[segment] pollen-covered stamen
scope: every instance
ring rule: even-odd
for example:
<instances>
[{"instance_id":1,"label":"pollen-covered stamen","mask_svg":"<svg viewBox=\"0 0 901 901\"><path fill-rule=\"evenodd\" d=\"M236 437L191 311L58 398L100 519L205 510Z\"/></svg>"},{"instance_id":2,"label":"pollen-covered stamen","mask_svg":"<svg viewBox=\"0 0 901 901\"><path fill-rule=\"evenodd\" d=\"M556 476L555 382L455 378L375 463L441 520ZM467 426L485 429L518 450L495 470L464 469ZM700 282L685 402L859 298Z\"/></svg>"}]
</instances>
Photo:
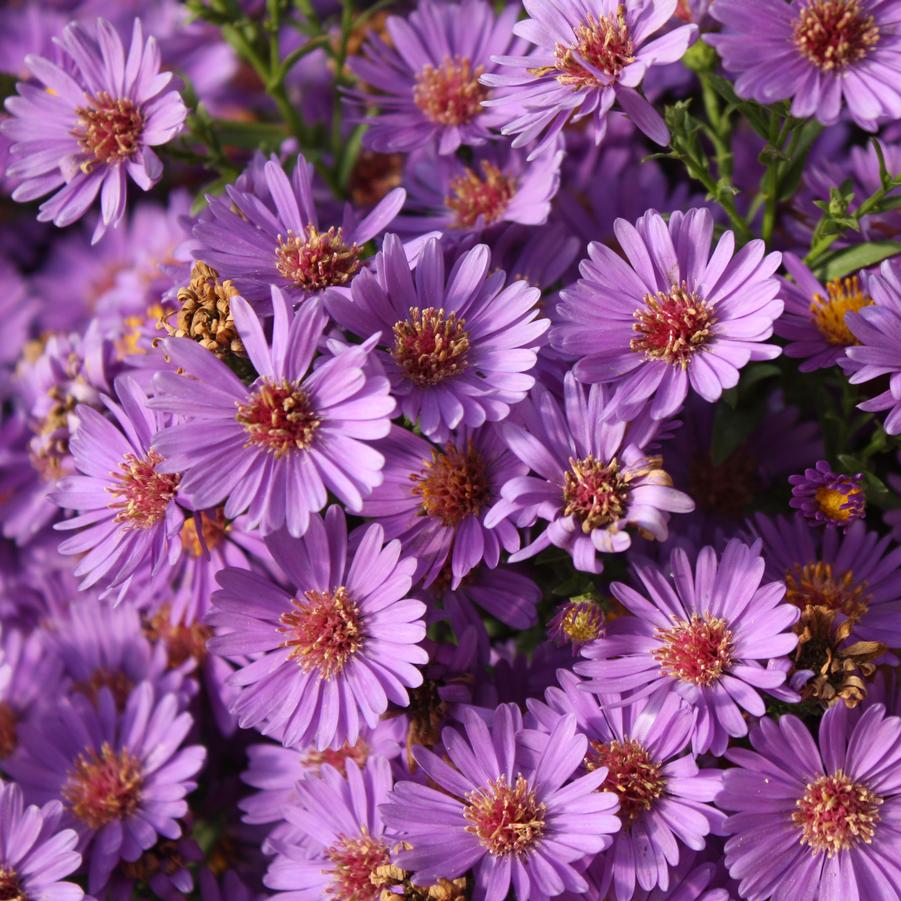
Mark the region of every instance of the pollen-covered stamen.
<instances>
[{"instance_id":1,"label":"pollen-covered stamen","mask_svg":"<svg viewBox=\"0 0 901 901\"><path fill-rule=\"evenodd\" d=\"M15 869L0 866L0 901L29 901L19 881Z\"/></svg>"},{"instance_id":2,"label":"pollen-covered stamen","mask_svg":"<svg viewBox=\"0 0 901 901\"><path fill-rule=\"evenodd\" d=\"M818 293L814 295L810 305L810 312L816 327L831 345L840 346L854 346L859 343L844 320L847 312L856 312L874 303L873 299L861 289L858 276L832 280L826 284L827 298Z\"/></svg>"},{"instance_id":3,"label":"pollen-covered stamen","mask_svg":"<svg viewBox=\"0 0 901 901\"><path fill-rule=\"evenodd\" d=\"M137 810L141 797L143 778L140 762L126 749L114 751L108 743L103 743L99 754L93 749L83 752L76 760L61 790L63 800L73 814L91 829L98 829L114 820L127 818Z\"/></svg>"},{"instance_id":4,"label":"pollen-covered stamen","mask_svg":"<svg viewBox=\"0 0 901 901\"><path fill-rule=\"evenodd\" d=\"M860 842L871 844L880 820L879 808L884 800L874 793L865 785L852 780L839 769L834 774L822 776L807 785L804 795L796 803L796 809L792 814L792 822L802 830L801 843L810 847L814 855L824 852L828 858L839 852L853 848Z\"/></svg>"},{"instance_id":5,"label":"pollen-covered stamen","mask_svg":"<svg viewBox=\"0 0 901 901\"><path fill-rule=\"evenodd\" d=\"M393 329L395 341L391 355L409 380L419 387L431 387L465 371L468 364L469 338L465 326L465 319L458 319L456 313L445 314L444 308L426 308L410 307L408 319L396 322Z\"/></svg>"},{"instance_id":6,"label":"pollen-covered stamen","mask_svg":"<svg viewBox=\"0 0 901 901\"><path fill-rule=\"evenodd\" d=\"M590 13L585 21L574 29L575 42L567 47L559 43L556 48L556 78L559 83L577 89L589 89L611 84L625 67L635 61L634 48L625 16L625 5L619 4L615 15L596 18ZM554 71L548 67L547 72Z\"/></svg>"},{"instance_id":7,"label":"pollen-covered stamen","mask_svg":"<svg viewBox=\"0 0 901 901\"><path fill-rule=\"evenodd\" d=\"M712 616L708 613L702 616L694 612L688 621L673 617L674 625L668 629L656 629L656 635L664 643L653 651L653 655L658 663L662 674L696 686L708 686L717 681L733 661L733 634L725 620Z\"/></svg>"},{"instance_id":8,"label":"pollen-covered stamen","mask_svg":"<svg viewBox=\"0 0 901 901\"><path fill-rule=\"evenodd\" d=\"M309 223L300 236L289 230L286 239L279 235L276 250L276 268L279 274L295 286L304 290L313 292L347 284L362 266L360 256L362 249L357 243L349 245L345 242L342 227L332 227L322 233Z\"/></svg>"},{"instance_id":9,"label":"pollen-covered stamen","mask_svg":"<svg viewBox=\"0 0 901 901\"><path fill-rule=\"evenodd\" d=\"M18 716L11 706L6 702L0 700L0 760L10 756L16 749L18 742L17 730Z\"/></svg>"},{"instance_id":10,"label":"pollen-covered stamen","mask_svg":"<svg viewBox=\"0 0 901 901\"><path fill-rule=\"evenodd\" d=\"M794 23L793 30L794 42L801 54L825 72L840 71L865 59L880 40L880 30L874 17L863 10L861 0L808 0Z\"/></svg>"},{"instance_id":11,"label":"pollen-covered stamen","mask_svg":"<svg viewBox=\"0 0 901 901\"><path fill-rule=\"evenodd\" d=\"M138 148L145 123L143 114L129 98L115 98L105 91L93 96L88 96L88 104L76 109L77 122L73 133L83 151L91 157L81 164L82 171L89 173L96 164L118 164L130 158Z\"/></svg>"},{"instance_id":12,"label":"pollen-covered stamen","mask_svg":"<svg viewBox=\"0 0 901 901\"><path fill-rule=\"evenodd\" d=\"M347 663L363 646L365 638L362 616L358 607L342 585L333 591L307 590L302 598L291 598L292 609L280 615L279 632L287 634L282 646L289 649L288 657L295 660L304 671L317 670L321 679L328 680L342 671Z\"/></svg>"},{"instance_id":13,"label":"pollen-covered stamen","mask_svg":"<svg viewBox=\"0 0 901 901\"><path fill-rule=\"evenodd\" d=\"M604 618L603 613L599 605L590 601L567 603L560 620L560 629L574 644L579 646L597 639L604 633Z\"/></svg>"},{"instance_id":14,"label":"pollen-covered stamen","mask_svg":"<svg viewBox=\"0 0 901 901\"><path fill-rule=\"evenodd\" d=\"M201 557L204 553L204 549L209 552L218 547L224 539L231 526L226 520L224 514L224 508L220 507L213 510L202 512L194 516L188 517L183 524L180 535L183 549L193 557ZM200 534L198 533L197 522L198 515L201 522Z\"/></svg>"},{"instance_id":15,"label":"pollen-covered stamen","mask_svg":"<svg viewBox=\"0 0 901 901\"><path fill-rule=\"evenodd\" d=\"M331 883L325 890L326 897L333 897L342 901L376 901L380 896L380 891L371 878L379 868L386 866L390 863L390 855L388 847L384 842L364 834L356 838L340 837L336 843L326 850L325 855L332 864Z\"/></svg>"},{"instance_id":16,"label":"pollen-covered stamen","mask_svg":"<svg viewBox=\"0 0 901 901\"><path fill-rule=\"evenodd\" d=\"M668 293L658 292L654 295L649 294L644 297L644 306L637 308L634 313L635 323L632 328L638 335L630 341L630 350L644 354L648 360L661 360L669 364L687 367L694 353L702 349L709 343L715 318L710 307L684 283L680 285L674 285Z\"/></svg>"},{"instance_id":17,"label":"pollen-covered stamen","mask_svg":"<svg viewBox=\"0 0 901 901\"><path fill-rule=\"evenodd\" d=\"M129 695L133 687L133 683L129 676L120 669L110 670L99 666L87 679L74 682L73 689L88 698L96 706L100 694L103 689L108 689L119 711L123 711Z\"/></svg>"},{"instance_id":18,"label":"pollen-covered stamen","mask_svg":"<svg viewBox=\"0 0 901 901\"><path fill-rule=\"evenodd\" d=\"M426 64L417 74L413 89L413 98L416 105L429 121L439 125L456 126L466 124L483 111L481 103L488 95L488 89L478 82L484 71L483 65L473 68L469 59L458 57L445 59L438 68Z\"/></svg>"},{"instance_id":19,"label":"pollen-covered stamen","mask_svg":"<svg viewBox=\"0 0 901 901\"><path fill-rule=\"evenodd\" d=\"M349 759L362 768L369 756L369 748L364 739L360 738L352 746L346 742L338 749L314 750L308 751L302 758L303 769L307 772L311 770L318 774L322 766L327 764L338 770L342 775L346 775L346 764Z\"/></svg>"},{"instance_id":20,"label":"pollen-covered stamen","mask_svg":"<svg viewBox=\"0 0 901 901\"><path fill-rule=\"evenodd\" d=\"M563 516L574 516L580 522L582 531L587 534L596 529L608 526L622 518L627 508L630 494L629 483L632 477L624 472L615 458L606 463L589 455L581 460L570 459L570 468L564 475L563 499L564 503Z\"/></svg>"},{"instance_id":21,"label":"pollen-covered stamen","mask_svg":"<svg viewBox=\"0 0 901 901\"><path fill-rule=\"evenodd\" d=\"M116 511L115 520L129 530L152 528L164 518L169 504L175 496L180 478L178 474L157 472L157 468L164 458L152 448L142 459L131 453L126 455L118 471L112 474L119 485L105 489L118 500L108 506Z\"/></svg>"},{"instance_id":22,"label":"pollen-covered stamen","mask_svg":"<svg viewBox=\"0 0 901 901\"><path fill-rule=\"evenodd\" d=\"M172 621L170 604L163 604L157 612L144 623L144 632L151 641L157 642L162 641L166 646L168 668L173 669L179 667L187 661L192 660L199 664L203 663L207 656L207 643L212 635L212 629L201 621L189 623Z\"/></svg>"},{"instance_id":23,"label":"pollen-covered stamen","mask_svg":"<svg viewBox=\"0 0 901 901\"><path fill-rule=\"evenodd\" d=\"M469 516L478 516L491 500L490 486L483 458L470 441L464 449L448 442L443 451L432 450L432 460L425 463L425 467L421 472L411 474L410 478L413 483L413 494L421 498L421 514L439 519L443 525L454 528L458 526Z\"/></svg>"},{"instance_id":24,"label":"pollen-covered stamen","mask_svg":"<svg viewBox=\"0 0 901 901\"><path fill-rule=\"evenodd\" d=\"M608 768L608 776L597 790L613 792L618 796L620 802L619 815L627 827L651 808L654 803L663 793L666 783L665 777L661 773L661 766L639 742L630 739L622 742L615 740L605 743L591 740L585 760L586 768L591 771L603 767Z\"/></svg>"},{"instance_id":25,"label":"pollen-covered stamen","mask_svg":"<svg viewBox=\"0 0 901 901\"><path fill-rule=\"evenodd\" d=\"M546 805L538 801L536 795L523 775L517 775L512 786L508 784L506 776L502 774L484 787L471 792L466 796L467 804L464 810L464 816L469 823L465 830L476 835L483 846L494 856L520 855L528 851L541 837L545 829Z\"/></svg>"},{"instance_id":26,"label":"pollen-covered stamen","mask_svg":"<svg viewBox=\"0 0 901 901\"><path fill-rule=\"evenodd\" d=\"M481 163L481 177L473 168L466 168L464 173L452 179L449 185L450 193L445 199L446 206L455 213L454 228L470 228L478 224L485 226L493 224L502 218L516 192L517 184L516 178L505 174L497 167L484 159Z\"/></svg>"},{"instance_id":27,"label":"pollen-covered stamen","mask_svg":"<svg viewBox=\"0 0 901 901\"><path fill-rule=\"evenodd\" d=\"M305 450L311 445L321 421L313 407L308 393L296 382L263 380L247 401L237 406L236 420L244 427L247 434L247 446L259 447L280 458L290 452Z\"/></svg>"},{"instance_id":28,"label":"pollen-covered stamen","mask_svg":"<svg viewBox=\"0 0 901 901\"><path fill-rule=\"evenodd\" d=\"M870 598L866 581L856 582L853 571L849 570L834 573L832 564L821 560L807 564L794 566L785 576L786 590L785 600L802 609L813 606L825 607L840 612L853 621L859 620L869 609Z\"/></svg>"},{"instance_id":29,"label":"pollen-covered stamen","mask_svg":"<svg viewBox=\"0 0 901 901\"><path fill-rule=\"evenodd\" d=\"M829 520L837 525L849 522L849 520L861 518L865 512L865 495L860 481L852 477L844 476L838 476L827 485L823 485L816 490L815 497L820 513Z\"/></svg>"}]
</instances>

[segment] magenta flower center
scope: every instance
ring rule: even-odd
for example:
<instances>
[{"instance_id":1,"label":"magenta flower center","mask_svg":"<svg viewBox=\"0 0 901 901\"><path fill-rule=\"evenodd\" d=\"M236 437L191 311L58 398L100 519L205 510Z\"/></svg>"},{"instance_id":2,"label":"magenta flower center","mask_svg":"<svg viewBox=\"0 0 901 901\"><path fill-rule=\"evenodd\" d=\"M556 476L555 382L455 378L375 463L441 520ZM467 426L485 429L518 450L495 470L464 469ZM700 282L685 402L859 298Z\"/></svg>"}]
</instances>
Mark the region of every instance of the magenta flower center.
<instances>
[{"instance_id":1,"label":"magenta flower center","mask_svg":"<svg viewBox=\"0 0 901 901\"><path fill-rule=\"evenodd\" d=\"M865 13L862 8L861 0L809 0L794 23L793 30L794 42L800 53L824 72L841 71L853 64L864 60L880 38L880 31L873 16Z\"/></svg>"},{"instance_id":2,"label":"magenta flower center","mask_svg":"<svg viewBox=\"0 0 901 901\"><path fill-rule=\"evenodd\" d=\"M114 98L106 92L101 92L90 98L87 106L76 108L77 124L73 132L81 148L90 158L81 164L82 171L89 173L96 164L118 164L130 158L139 147L144 125L144 117L133 101L127 98Z\"/></svg>"},{"instance_id":3,"label":"magenta flower center","mask_svg":"<svg viewBox=\"0 0 901 901\"><path fill-rule=\"evenodd\" d=\"M142 459L131 453L126 455L117 472L112 474L119 484L106 490L118 500L108 506L116 510L115 521L122 523L127 530L146 529L153 527L164 518L169 504L175 496L180 476L174 473L158 473L157 466L164 460L158 452L152 449Z\"/></svg>"},{"instance_id":4,"label":"magenta flower center","mask_svg":"<svg viewBox=\"0 0 901 901\"><path fill-rule=\"evenodd\" d=\"M17 722L18 718L12 707L4 701L0 701L0 760L9 756L15 751L18 742L17 733Z\"/></svg>"},{"instance_id":5,"label":"magenta flower center","mask_svg":"<svg viewBox=\"0 0 901 901\"><path fill-rule=\"evenodd\" d=\"M853 571L849 570L834 575L832 564L822 561L802 565L797 565L785 575L786 589L785 600L802 609L815 606L823 607L840 612L850 619L857 621L868 611L870 598L865 580L856 584Z\"/></svg>"},{"instance_id":6,"label":"magenta flower center","mask_svg":"<svg viewBox=\"0 0 901 901\"><path fill-rule=\"evenodd\" d=\"M858 275L829 281L826 286L828 297L824 298L820 293L815 294L810 305L810 312L817 328L830 345L839 346L855 346L859 343L845 322L845 315L849 312L857 312L865 307L872 305L874 301L861 288Z\"/></svg>"},{"instance_id":7,"label":"magenta flower center","mask_svg":"<svg viewBox=\"0 0 901 901\"><path fill-rule=\"evenodd\" d=\"M280 275L293 285L303 290L313 292L347 284L362 266L360 256L362 248L356 243L349 245L345 242L342 228L331 227L325 232L320 232L310 223L300 236L289 230L286 239L279 235L276 250L276 268Z\"/></svg>"},{"instance_id":8,"label":"magenta flower center","mask_svg":"<svg viewBox=\"0 0 901 901\"><path fill-rule=\"evenodd\" d=\"M568 46L558 44L555 52L558 83L578 89L589 89L610 84L626 66L635 61L634 48L625 17L625 5L619 4L615 15L596 18L590 13L585 21L574 29L575 42ZM540 70L539 75L552 71L548 66L548 70Z\"/></svg>"},{"instance_id":9,"label":"magenta flower center","mask_svg":"<svg viewBox=\"0 0 901 901\"><path fill-rule=\"evenodd\" d=\"M808 784L803 797L796 802L796 809L792 815L792 822L802 830L801 843L809 846L815 855L824 851L828 858L841 851L849 850L860 842L871 844L880 819L879 810L883 800L862 783L854 782L840 770L831 775L825 775Z\"/></svg>"},{"instance_id":10,"label":"magenta flower center","mask_svg":"<svg viewBox=\"0 0 901 901\"><path fill-rule=\"evenodd\" d=\"M21 887L14 869L4 867L0 865L0 901L28 901L27 897Z\"/></svg>"},{"instance_id":11,"label":"magenta flower center","mask_svg":"<svg viewBox=\"0 0 901 901\"><path fill-rule=\"evenodd\" d=\"M632 330L638 334L630 341L630 350L642 353L650 360L658 360L686 368L695 352L702 349L709 343L715 318L709 306L693 292L689 292L686 283L680 286L674 285L669 293L660 292L644 296L644 306L636 309L634 313L635 323Z\"/></svg>"},{"instance_id":12,"label":"magenta flower center","mask_svg":"<svg viewBox=\"0 0 901 901\"><path fill-rule=\"evenodd\" d=\"M331 591L307 590L302 598L291 598L292 610L281 614L279 631L288 635L282 646L290 649L288 659L294 659L305 672L317 670L319 677L327 681L342 671L347 663L362 648L364 641L363 621L358 607L343 586Z\"/></svg>"},{"instance_id":13,"label":"magenta flower center","mask_svg":"<svg viewBox=\"0 0 901 901\"><path fill-rule=\"evenodd\" d=\"M689 621L674 618L674 625L667 630L657 629L656 633L662 643L653 653L662 674L696 686L708 686L717 681L723 672L730 666L734 659L733 634L725 620L706 614L702 617L694 612Z\"/></svg>"},{"instance_id":14,"label":"magenta flower center","mask_svg":"<svg viewBox=\"0 0 901 901\"><path fill-rule=\"evenodd\" d=\"M608 464L589 455L581 460L570 459L570 468L564 475L563 498L564 504L563 515L575 517L581 524L582 531L587 534L596 529L608 526L622 518L627 508L630 493L629 478L621 470L615 457Z\"/></svg>"},{"instance_id":15,"label":"magenta flower center","mask_svg":"<svg viewBox=\"0 0 901 901\"><path fill-rule=\"evenodd\" d=\"M523 775L518 774L512 786L508 784L506 776L502 774L484 787L471 792L466 796L467 804L464 810L464 816L470 823L465 830L476 835L483 846L494 856L520 855L526 852L539 840L545 829L546 805L537 800L536 795Z\"/></svg>"},{"instance_id":16,"label":"magenta flower center","mask_svg":"<svg viewBox=\"0 0 901 901\"><path fill-rule=\"evenodd\" d=\"M410 381L418 387L432 387L465 371L468 364L469 337L465 327L465 319L458 319L456 313L445 314L444 308L426 308L410 307L408 319L396 322L393 329L395 339L392 357Z\"/></svg>"},{"instance_id":17,"label":"magenta flower center","mask_svg":"<svg viewBox=\"0 0 901 901\"><path fill-rule=\"evenodd\" d=\"M469 122L482 112L481 102L488 97L488 90L478 82L485 69L481 66L473 67L467 58L454 57L446 59L438 69L428 64L417 74L413 90L414 102L428 120L436 124L448 126L459 126Z\"/></svg>"},{"instance_id":18,"label":"magenta flower center","mask_svg":"<svg viewBox=\"0 0 901 901\"><path fill-rule=\"evenodd\" d=\"M103 743L99 754L93 749L83 752L76 760L61 790L62 798L73 814L91 829L99 829L108 823L131 816L137 810L141 797L143 775L140 763L126 748L115 752L108 743Z\"/></svg>"},{"instance_id":19,"label":"magenta flower center","mask_svg":"<svg viewBox=\"0 0 901 901\"><path fill-rule=\"evenodd\" d=\"M281 458L290 452L306 450L312 443L321 420L312 406L309 395L298 383L285 380L274 382L264 380L248 399L237 407L236 419L244 428L247 435L247 446L258 447Z\"/></svg>"},{"instance_id":20,"label":"magenta flower center","mask_svg":"<svg viewBox=\"0 0 901 901\"><path fill-rule=\"evenodd\" d=\"M516 179L503 173L500 169L488 161L484 159L481 163L481 177L474 169L466 168L464 173L452 179L449 186L451 192L445 199L445 204L455 215L454 228L472 228L478 223L484 226L491 225L502 218L516 192Z\"/></svg>"},{"instance_id":21,"label":"magenta flower center","mask_svg":"<svg viewBox=\"0 0 901 901\"><path fill-rule=\"evenodd\" d=\"M608 768L608 775L598 790L614 792L620 800L619 815L627 825L632 823L644 813L650 810L655 802L663 793L667 781L661 774L661 766L640 743L634 740L619 741L615 740L607 743L596 741L590 742L585 762L586 768L591 771L603 767Z\"/></svg>"},{"instance_id":22,"label":"magenta flower center","mask_svg":"<svg viewBox=\"0 0 901 901\"><path fill-rule=\"evenodd\" d=\"M326 851L326 857L333 863L332 880L331 884L326 890L326 895L344 901L376 901L380 896L380 889L373 883L371 878L379 868L390 865L390 854L386 844L367 835L353 839L342 837Z\"/></svg>"},{"instance_id":23,"label":"magenta flower center","mask_svg":"<svg viewBox=\"0 0 901 901\"><path fill-rule=\"evenodd\" d=\"M491 500L490 486L482 456L470 442L464 450L449 442L443 451L433 450L431 461L427 462L422 472L411 474L410 478L414 483L413 494L421 498L421 512L438 520L446 527L457 528L468 516L478 516Z\"/></svg>"}]
</instances>

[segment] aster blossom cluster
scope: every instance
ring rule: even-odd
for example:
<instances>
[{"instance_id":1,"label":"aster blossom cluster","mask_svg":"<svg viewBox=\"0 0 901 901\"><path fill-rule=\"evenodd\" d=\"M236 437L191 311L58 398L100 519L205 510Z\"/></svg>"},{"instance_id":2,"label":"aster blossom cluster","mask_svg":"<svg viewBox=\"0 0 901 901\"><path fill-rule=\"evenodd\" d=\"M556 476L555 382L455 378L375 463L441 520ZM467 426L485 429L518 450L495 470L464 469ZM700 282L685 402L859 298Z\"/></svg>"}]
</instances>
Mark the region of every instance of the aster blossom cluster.
<instances>
[{"instance_id":1,"label":"aster blossom cluster","mask_svg":"<svg viewBox=\"0 0 901 901\"><path fill-rule=\"evenodd\" d=\"M101 7L92 0L22 1L0 11L0 405L0 901L513 901L901 901L901 240L901 0L347 0L333 2L144 0Z\"/></svg>"}]
</instances>

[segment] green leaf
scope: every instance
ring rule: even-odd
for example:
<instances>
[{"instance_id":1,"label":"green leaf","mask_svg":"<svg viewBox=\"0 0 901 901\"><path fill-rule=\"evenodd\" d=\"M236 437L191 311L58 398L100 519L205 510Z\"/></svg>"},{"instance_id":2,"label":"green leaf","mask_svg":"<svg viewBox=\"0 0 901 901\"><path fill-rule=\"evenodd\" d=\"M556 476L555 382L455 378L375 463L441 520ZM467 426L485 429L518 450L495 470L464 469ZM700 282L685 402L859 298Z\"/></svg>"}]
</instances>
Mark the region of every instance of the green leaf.
<instances>
[{"instance_id":1,"label":"green leaf","mask_svg":"<svg viewBox=\"0 0 901 901\"><path fill-rule=\"evenodd\" d=\"M718 466L725 462L746 440L753 433L761 418L762 409L737 409L733 410L724 404L717 405L714 418L711 454L714 465Z\"/></svg>"},{"instance_id":2,"label":"green leaf","mask_svg":"<svg viewBox=\"0 0 901 901\"><path fill-rule=\"evenodd\" d=\"M780 377L781 373L780 367L773 363L760 363L748 366L743 373L738 388L739 392L743 398L748 397L755 388L761 383L771 378Z\"/></svg>"},{"instance_id":3,"label":"green leaf","mask_svg":"<svg viewBox=\"0 0 901 901\"><path fill-rule=\"evenodd\" d=\"M206 195L217 195L222 193L227 185L231 183L234 179L229 175L224 175L203 186L194 200L192 204L190 212L193 217L195 215L206 206Z\"/></svg>"},{"instance_id":4,"label":"green leaf","mask_svg":"<svg viewBox=\"0 0 901 901\"><path fill-rule=\"evenodd\" d=\"M887 259L901 253L901 242L892 240L868 242L839 250L829 255L818 270L823 281L828 281L839 278L851 273L874 266Z\"/></svg>"}]
</instances>

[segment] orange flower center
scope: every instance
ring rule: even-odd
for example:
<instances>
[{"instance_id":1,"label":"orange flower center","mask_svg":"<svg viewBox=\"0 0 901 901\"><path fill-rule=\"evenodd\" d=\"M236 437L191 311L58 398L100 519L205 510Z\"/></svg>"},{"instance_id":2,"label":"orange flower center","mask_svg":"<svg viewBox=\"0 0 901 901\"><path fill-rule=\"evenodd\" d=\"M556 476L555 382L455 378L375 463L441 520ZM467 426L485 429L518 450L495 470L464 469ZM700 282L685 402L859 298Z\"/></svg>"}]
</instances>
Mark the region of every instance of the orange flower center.
<instances>
[{"instance_id":1,"label":"orange flower center","mask_svg":"<svg viewBox=\"0 0 901 901\"><path fill-rule=\"evenodd\" d=\"M331 884L326 890L327 896L336 898L340 901L376 901L380 896L380 890L372 881L371 877L380 868L390 864L390 853L386 844L363 833L360 837L353 839L342 837L326 851L326 857L333 863L332 880Z\"/></svg>"},{"instance_id":2,"label":"orange flower center","mask_svg":"<svg viewBox=\"0 0 901 901\"><path fill-rule=\"evenodd\" d=\"M488 97L488 89L479 83L479 77L484 73L484 66L472 67L469 59L454 57L446 59L438 69L428 64L417 74L413 90L414 102L429 121L439 125L456 126L468 123L482 111L481 101Z\"/></svg>"},{"instance_id":3,"label":"orange flower center","mask_svg":"<svg viewBox=\"0 0 901 901\"><path fill-rule=\"evenodd\" d=\"M880 819L879 808L884 800L875 794L864 784L854 782L840 770L831 775L825 775L808 784L803 797L796 802L796 809L792 815L792 822L802 830L801 843L809 846L814 855L824 852L829 858L839 852L851 849L860 842L871 844Z\"/></svg>"},{"instance_id":4,"label":"orange flower center","mask_svg":"<svg viewBox=\"0 0 901 901\"><path fill-rule=\"evenodd\" d=\"M473 168L466 168L464 173L452 179L449 186L451 193L445 199L446 206L455 213L454 228L471 228L480 222L484 227L493 224L502 218L516 192L517 183L515 177L506 175L497 167L485 159L481 163L481 177Z\"/></svg>"},{"instance_id":5,"label":"orange flower center","mask_svg":"<svg viewBox=\"0 0 901 901\"><path fill-rule=\"evenodd\" d=\"M620 800L619 815L628 826L645 812L650 810L654 803L663 793L667 781L661 774L661 765L653 759L645 748L636 740L614 741L606 743L595 741L590 742L585 764L590 771L603 767L608 769L608 776L597 790L614 792Z\"/></svg>"},{"instance_id":6,"label":"orange flower center","mask_svg":"<svg viewBox=\"0 0 901 901\"><path fill-rule=\"evenodd\" d=\"M276 250L276 268L280 275L297 287L312 292L347 284L362 266L360 256L362 248L356 244L348 245L344 240L342 228L331 227L325 232L320 232L312 225L307 225L305 230L300 236L289 230L286 239L279 235Z\"/></svg>"},{"instance_id":7,"label":"orange flower center","mask_svg":"<svg viewBox=\"0 0 901 901\"><path fill-rule=\"evenodd\" d=\"M483 846L494 856L521 855L530 849L541 837L545 829L546 805L537 801L536 795L522 774L517 775L513 785L508 784L506 776L502 774L487 785L468 794L463 816L471 823L465 830L476 835Z\"/></svg>"},{"instance_id":8,"label":"orange flower center","mask_svg":"<svg viewBox=\"0 0 901 901\"><path fill-rule=\"evenodd\" d=\"M657 635L664 643L653 652L662 673L675 679L698 686L708 686L716 681L733 661L733 635L725 620L706 614L702 617L695 612L688 621L674 618L674 625L667 630L657 629Z\"/></svg>"},{"instance_id":9,"label":"orange flower center","mask_svg":"<svg viewBox=\"0 0 901 901\"><path fill-rule=\"evenodd\" d=\"M395 338L392 356L409 380L419 387L431 387L465 371L468 364L469 337L465 329L465 320L457 318L455 313L445 314L444 309L410 307L408 319L396 322L393 329Z\"/></svg>"},{"instance_id":10,"label":"orange flower center","mask_svg":"<svg viewBox=\"0 0 901 901\"><path fill-rule=\"evenodd\" d=\"M313 408L307 392L296 383L283 380L279 382L264 380L248 400L237 407L236 419L244 428L247 434L247 446L257 446L280 458L290 452L308 449L321 422Z\"/></svg>"},{"instance_id":11,"label":"orange flower center","mask_svg":"<svg viewBox=\"0 0 901 901\"><path fill-rule=\"evenodd\" d=\"M94 96L89 96L87 105L76 109L77 123L73 132L83 151L91 157L80 166L88 174L96 164L118 164L130 158L138 148L145 122L143 115L131 99L123 98L113 98L108 92L101 92Z\"/></svg>"},{"instance_id":12,"label":"orange flower center","mask_svg":"<svg viewBox=\"0 0 901 901\"><path fill-rule=\"evenodd\" d=\"M432 460L426 463L423 472L411 474L410 478L414 483L413 494L422 499L421 513L439 519L443 525L454 528L458 526L469 516L478 516L490 501L490 487L482 457L470 442L464 450L449 442L443 452L436 449L432 451Z\"/></svg>"},{"instance_id":13,"label":"orange flower center","mask_svg":"<svg viewBox=\"0 0 901 901\"><path fill-rule=\"evenodd\" d=\"M114 820L127 818L137 810L141 797L143 778L140 762L125 748L115 752L108 743L103 743L99 754L93 749L87 750L78 757L68 775L61 792L63 800L75 816L91 829L98 829Z\"/></svg>"}]
</instances>

